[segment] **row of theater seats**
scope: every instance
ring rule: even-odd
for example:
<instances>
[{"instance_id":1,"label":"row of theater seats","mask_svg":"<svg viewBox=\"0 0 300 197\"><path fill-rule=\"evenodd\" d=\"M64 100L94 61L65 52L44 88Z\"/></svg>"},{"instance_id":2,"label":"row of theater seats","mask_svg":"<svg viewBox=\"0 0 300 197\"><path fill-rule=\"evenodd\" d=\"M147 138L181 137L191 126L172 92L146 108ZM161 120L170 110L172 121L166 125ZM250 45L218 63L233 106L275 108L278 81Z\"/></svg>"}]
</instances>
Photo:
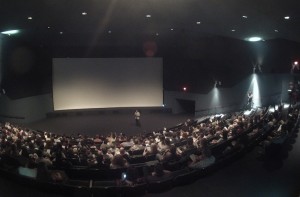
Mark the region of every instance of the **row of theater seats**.
<instances>
[{"instance_id":1,"label":"row of theater seats","mask_svg":"<svg viewBox=\"0 0 300 197\"><path fill-rule=\"evenodd\" d=\"M21 184L31 185L31 186L47 192L59 193L68 196L139 196L144 194L147 192L152 193L165 191L175 186L188 184L224 166L244 154L263 140L275 129L277 129L276 125L266 128L262 127L262 122L259 123L240 135L216 145L211 146L212 153L216 158L216 162L208 167L200 169L193 169L186 167L183 165L170 170L172 171L171 176L161 179L153 181L147 181L131 186L120 183L121 174L127 170L126 168L118 169L91 169L78 166L60 171L64 173L66 178L62 181L56 182L44 182L37 179L22 176L7 167L7 163L1 160L1 171L2 175L14 180ZM139 163L133 164L138 171L140 176L144 176L144 171L145 167L152 169L156 162L150 161L147 161ZM247 137L247 141L244 145L230 151L224 152L224 149L235 140L242 139L243 137ZM297 127L298 123L298 120L293 122L293 130ZM165 165L165 168L171 167ZM178 163L173 165L178 165Z\"/></svg>"},{"instance_id":2,"label":"row of theater seats","mask_svg":"<svg viewBox=\"0 0 300 197\"><path fill-rule=\"evenodd\" d=\"M68 179L61 182L46 182L40 181L36 179L23 176L19 176L18 174L9 172L2 169L1 171L1 175L18 183L19 184L23 184L27 186L35 188L48 193L54 193L61 194L67 196L135 196L140 196L146 193L156 193L165 191L174 187L188 184L193 182L201 177L203 177L219 168L229 162L242 152L237 152L227 157L221 161L221 160L216 164L203 169L194 169L184 168L184 169L172 172L172 175L168 177L153 181L148 181L138 184L132 186L124 185L119 182L115 180L107 181L97 181L82 179L83 180L73 179ZM121 173L122 169L118 172Z\"/></svg>"}]
</instances>

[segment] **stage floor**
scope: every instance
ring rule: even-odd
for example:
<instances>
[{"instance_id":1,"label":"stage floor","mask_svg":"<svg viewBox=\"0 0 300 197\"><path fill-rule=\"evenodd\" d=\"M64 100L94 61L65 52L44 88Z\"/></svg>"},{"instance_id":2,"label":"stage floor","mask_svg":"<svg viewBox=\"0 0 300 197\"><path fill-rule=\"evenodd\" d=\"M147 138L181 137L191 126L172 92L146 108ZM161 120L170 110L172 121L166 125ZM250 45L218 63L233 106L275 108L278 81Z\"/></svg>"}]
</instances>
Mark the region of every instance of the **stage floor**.
<instances>
[{"instance_id":1,"label":"stage floor","mask_svg":"<svg viewBox=\"0 0 300 197\"><path fill-rule=\"evenodd\" d=\"M193 119L195 115L191 114L183 114L177 115L170 113L163 113L158 112L154 113L147 113L141 114L141 127L136 127L135 122L134 115L129 113L118 113L90 115L63 116L53 117L49 117L45 119L35 122L21 125L31 129L48 131L53 133L64 134L68 135L81 133L82 134L86 134L92 136L96 134L102 134L106 135L112 132L123 133L127 135L134 135L161 130L164 127L170 128L184 122L188 119Z\"/></svg>"}]
</instances>

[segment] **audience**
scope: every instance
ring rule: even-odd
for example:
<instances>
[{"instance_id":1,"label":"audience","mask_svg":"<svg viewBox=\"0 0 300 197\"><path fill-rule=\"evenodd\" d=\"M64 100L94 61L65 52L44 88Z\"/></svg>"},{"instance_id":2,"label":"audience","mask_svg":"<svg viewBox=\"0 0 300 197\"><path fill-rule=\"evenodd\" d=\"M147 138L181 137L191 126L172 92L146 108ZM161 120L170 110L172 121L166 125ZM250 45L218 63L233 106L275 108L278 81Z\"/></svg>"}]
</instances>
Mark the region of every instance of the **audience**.
<instances>
[{"instance_id":1,"label":"audience","mask_svg":"<svg viewBox=\"0 0 300 197\"><path fill-rule=\"evenodd\" d=\"M140 152L140 156L148 157L154 155L153 159L165 163L179 161L185 158L191 159L190 168L204 168L214 163L216 158L211 152L211 147L230 141L230 143L221 150L224 154L228 152L242 148L247 142L247 138L252 135L242 135L256 124L262 121L262 125L260 129L253 129L253 133L271 128L278 124L281 112L277 112L264 117L261 115L247 116L239 114L226 115L222 117L218 116L213 116L199 123L189 120L177 128L169 129L165 128L161 131L152 133L146 136L127 136L122 133L112 133L107 136L97 135L90 137L79 134L75 136L70 136L54 134L46 131L41 132L19 127L7 122L0 127L0 155L15 158L22 171L29 171L38 167L60 169L68 168L72 166L80 165L92 168L109 168L113 169L130 167L130 158L133 156L128 153ZM286 134L288 122L281 121L277 130L263 143L267 146L273 138ZM162 177L167 176L170 172L163 169L163 165L159 162L155 167L151 177ZM128 179L128 184L135 184L135 175L132 175L133 178Z\"/></svg>"}]
</instances>

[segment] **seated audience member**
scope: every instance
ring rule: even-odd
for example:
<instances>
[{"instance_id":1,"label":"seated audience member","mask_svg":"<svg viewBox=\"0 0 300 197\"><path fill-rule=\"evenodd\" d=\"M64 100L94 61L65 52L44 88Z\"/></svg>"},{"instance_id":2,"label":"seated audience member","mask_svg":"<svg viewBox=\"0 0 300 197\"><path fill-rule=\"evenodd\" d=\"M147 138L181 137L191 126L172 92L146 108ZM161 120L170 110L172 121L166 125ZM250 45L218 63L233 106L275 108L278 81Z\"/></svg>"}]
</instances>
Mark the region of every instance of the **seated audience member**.
<instances>
[{"instance_id":1,"label":"seated audience member","mask_svg":"<svg viewBox=\"0 0 300 197\"><path fill-rule=\"evenodd\" d=\"M125 158L127 162L129 161L130 157L128 152L122 147L119 149L119 154L123 156L124 160Z\"/></svg>"},{"instance_id":2,"label":"seated audience member","mask_svg":"<svg viewBox=\"0 0 300 197\"><path fill-rule=\"evenodd\" d=\"M190 156L190 157L192 161L189 165L190 168L197 169L205 168L215 163L215 157L211 154L210 150L207 149L206 151L203 151L202 155L198 156L193 154L191 155Z\"/></svg>"},{"instance_id":3,"label":"seated audience member","mask_svg":"<svg viewBox=\"0 0 300 197\"><path fill-rule=\"evenodd\" d=\"M101 144L102 142L102 141L99 136L100 135L96 135L93 141L94 141L95 144Z\"/></svg>"},{"instance_id":4,"label":"seated audience member","mask_svg":"<svg viewBox=\"0 0 300 197\"><path fill-rule=\"evenodd\" d=\"M68 164L66 160L66 157L63 151L61 150L63 149L58 148L60 149L58 149L53 153L52 157L54 157L54 159L52 161L54 166L59 168L68 167Z\"/></svg>"},{"instance_id":5,"label":"seated audience member","mask_svg":"<svg viewBox=\"0 0 300 197\"><path fill-rule=\"evenodd\" d=\"M29 159L29 156L28 149L24 146L23 145L19 154L21 155L18 157L18 160L20 164L20 165L24 166L28 163Z\"/></svg>"},{"instance_id":6,"label":"seated audience member","mask_svg":"<svg viewBox=\"0 0 300 197\"><path fill-rule=\"evenodd\" d=\"M165 136L160 136L160 142L158 144L158 150L163 153L169 149L171 144L170 140L169 138L165 138Z\"/></svg>"},{"instance_id":7,"label":"seated audience member","mask_svg":"<svg viewBox=\"0 0 300 197\"><path fill-rule=\"evenodd\" d=\"M50 173L50 181L56 183L64 183L68 181L68 177L64 171L58 170L51 170Z\"/></svg>"},{"instance_id":8,"label":"seated audience member","mask_svg":"<svg viewBox=\"0 0 300 197\"><path fill-rule=\"evenodd\" d=\"M190 133L183 131L185 130L181 130L180 133L180 139L182 140L186 140L188 138L189 134Z\"/></svg>"},{"instance_id":9,"label":"seated audience member","mask_svg":"<svg viewBox=\"0 0 300 197\"><path fill-rule=\"evenodd\" d=\"M92 154L88 156L87 161L87 165L91 168L96 167L98 163L96 155Z\"/></svg>"},{"instance_id":10,"label":"seated audience member","mask_svg":"<svg viewBox=\"0 0 300 197\"><path fill-rule=\"evenodd\" d=\"M173 145L171 145L170 148L171 149L169 149L165 152L164 153L161 159L159 160L165 162L171 162L178 161L182 158L177 154L176 149L177 148Z\"/></svg>"},{"instance_id":11,"label":"seated audience member","mask_svg":"<svg viewBox=\"0 0 300 197\"><path fill-rule=\"evenodd\" d=\"M102 148L103 162L105 165L110 165L111 161L113 157L113 155L109 153L106 147L104 148Z\"/></svg>"},{"instance_id":12,"label":"seated audience member","mask_svg":"<svg viewBox=\"0 0 300 197\"><path fill-rule=\"evenodd\" d=\"M163 135L167 137L168 137L174 132L169 130L168 130L165 126L163 130Z\"/></svg>"},{"instance_id":13,"label":"seated audience member","mask_svg":"<svg viewBox=\"0 0 300 197\"><path fill-rule=\"evenodd\" d=\"M103 169L103 168L107 169L110 168L110 162L109 164L105 164L103 159L103 155L102 154L98 154L97 156L96 154L96 161L97 161L96 165L92 166L91 167L91 168L95 167L96 168Z\"/></svg>"},{"instance_id":14,"label":"seated audience member","mask_svg":"<svg viewBox=\"0 0 300 197\"><path fill-rule=\"evenodd\" d=\"M147 146L144 150L143 155L146 156L156 154L160 153L158 152L158 148L156 144L155 143L151 143L153 144Z\"/></svg>"},{"instance_id":15,"label":"seated audience member","mask_svg":"<svg viewBox=\"0 0 300 197\"><path fill-rule=\"evenodd\" d=\"M140 144L138 139L134 139L134 144L130 149L130 151L144 150L144 146Z\"/></svg>"},{"instance_id":16,"label":"seated audience member","mask_svg":"<svg viewBox=\"0 0 300 197\"><path fill-rule=\"evenodd\" d=\"M222 133L222 137L225 142L228 138L228 133L227 129L223 129Z\"/></svg>"},{"instance_id":17,"label":"seated audience member","mask_svg":"<svg viewBox=\"0 0 300 197\"><path fill-rule=\"evenodd\" d=\"M112 158L112 160L110 166L111 169L124 168L129 166L128 162L127 162L122 155L118 154L116 155Z\"/></svg>"},{"instance_id":18,"label":"seated audience member","mask_svg":"<svg viewBox=\"0 0 300 197\"><path fill-rule=\"evenodd\" d=\"M39 159L38 157L37 163L43 163L48 167L52 166L52 163L50 154L46 153L38 153Z\"/></svg>"},{"instance_id":19,"label":"seated audience member","mask_svg":"<svg viewBox=\"0 0 300 197\"><path fill-rule=\"evenodd\" d=\"M184 156L189 155L191 151L195 148L196 148L193 144L193 140L192 138L188 138L187 140L187 144L186 145L182 147L182 149L177 148L177 153L179 153L179 155Z\"/></svg>"}]
</instances>

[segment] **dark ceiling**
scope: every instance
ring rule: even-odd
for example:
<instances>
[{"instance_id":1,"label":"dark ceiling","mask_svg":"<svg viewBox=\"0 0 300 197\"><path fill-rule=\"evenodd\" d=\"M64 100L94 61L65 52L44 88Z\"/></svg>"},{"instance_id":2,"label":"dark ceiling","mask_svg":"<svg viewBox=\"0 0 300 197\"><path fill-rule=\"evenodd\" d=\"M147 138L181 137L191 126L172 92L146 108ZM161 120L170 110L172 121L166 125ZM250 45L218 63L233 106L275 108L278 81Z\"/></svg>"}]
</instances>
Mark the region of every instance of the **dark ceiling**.
<instances>
[{"instance_id":1,"label":"dark ceiling","mask_svg":"<svg viewBox=\"0 0 300 197\"><path fill-rule=\"evenodd\" d=\"M12 35L2 35L2 68L3 77L1 83L11 98L18 98L52 92L52 57L150 57L155 56L164 58L164 90L176 90L183 85L188 86L191 92L207 92L216 80L221 80L224 87L232 86L253 72L253 64L261 64L264 73L285 73L290 71L291 62L299 60L300 44L300 1L292 0L157 0L0 0L0 32L15 29L20 30L20 34ZM252 36L260 36L267 42L250 43L243 40ZM284 18L289 15L289 19Z\"/></svg>"},{"instance_id":2,"label":"dark ceiling","mask_svg":"<svg viewBox=\"0 0 300 197\"><path fill-rule=\"evenodd\" d=\"M10 35L22 37L26 40L37 45L56 46L68 45L83 46L90 46L102 44L111 45L136 44L139 40L148 39L157 39L166 40L171 39L178 40L183 38L182 36L191 38L215 35L233 38L243 40L252 36L260 36L265 40L280 38L300 42L300 1L294 0L205 0L0 0L0 31L12 29L18 29L22 32L18 35ZM290 16L288 20L283 17ZM148 18L146 15L152 15ZM87 15L83 15L84 11Z\"/></svg>"}]
</instances>

